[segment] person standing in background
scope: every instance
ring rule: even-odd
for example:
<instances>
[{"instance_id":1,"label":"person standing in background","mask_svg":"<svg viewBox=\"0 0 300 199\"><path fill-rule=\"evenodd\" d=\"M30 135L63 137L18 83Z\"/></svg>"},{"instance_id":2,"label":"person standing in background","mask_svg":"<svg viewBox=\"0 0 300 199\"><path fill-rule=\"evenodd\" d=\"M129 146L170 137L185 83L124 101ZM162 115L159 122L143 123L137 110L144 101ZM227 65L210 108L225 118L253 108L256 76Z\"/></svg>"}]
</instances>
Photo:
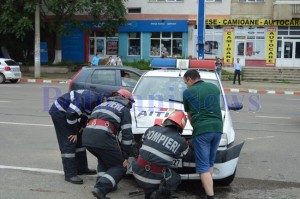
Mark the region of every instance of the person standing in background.
<instances>
[{"instance_id":1,"label":"person standing in background","mask_svg":"<svg viewBox=\"0 0 300 199\"><path fill-rule=\"evenodd\" d=\"M238 58L237 57L237 61L238 62L234 63L234 75L233 84L235 84L236 78L237 75L238 77L238 81L239 85L241 85L240 78L241 73L242 69L242 66L239 61L241 60Z\"/></svg>"},{"instance_id":2,"label":"person standing in background","mask_svg":"<svg viewBox=\"0 0 300 199\"><path fill-rule=\"evenodd\" d=\"M121 59L119 55L118 54L115 61L117 66L123 66L122 60Z\"/></svg>"},{"instance_id":3,"label":"person standing in background","mask_svg":"<svg viewBox=\"0 0 300 199\"><path fill-rule=\"evenodd\" d=\"M220 62L220 58L217 58L216 63L215 61L216 71L219 76L220 81L221 80L222 66L223 65L221 61Z\"/></svg>"},{"instance_id":4,"label":"person standing in background","mask_svg":"<svg viewBox=\"0 0 300 199\"><path fill-rule=\"evenodd\" d=\"M92 62L92 66L98 66L99 64L99 60L100 62L101 58L99 54L100 53L95 53L97 54L93 57Z\"/></svg>"}]
</instances>

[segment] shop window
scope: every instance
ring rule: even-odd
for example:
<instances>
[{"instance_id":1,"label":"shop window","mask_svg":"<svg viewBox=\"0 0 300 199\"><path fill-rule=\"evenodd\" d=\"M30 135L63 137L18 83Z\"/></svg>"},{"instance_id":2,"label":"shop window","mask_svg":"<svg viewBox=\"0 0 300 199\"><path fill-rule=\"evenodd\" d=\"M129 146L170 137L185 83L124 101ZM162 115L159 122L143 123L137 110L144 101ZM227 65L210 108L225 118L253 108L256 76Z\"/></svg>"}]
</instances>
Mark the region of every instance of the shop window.
<instances>
[{"instance_id":1,"label":"shop window","mask_svg":"<svg viewBox=\"0 0 300 199\"><path fill-rule=\"evenodd\" d=\"M130 13L141 13L141 8L127 8L129 14Z\"/></svg>"},{"instance_id":2,"label":"shop window","mask_svg":"<svg viewBox=\"0 0 300 199\"><path fill-rule=\"evenodd\" d=\"M129 33L128 38L128 55L140 55L140 33Z\"/></svg>"},{"instance_id":3,"label":"shop window","mask_svg":"<svg viewBox=\"0 0 300 199\"><path fill-rule=\"evenodd\" d=\"M222 2L222 0L205 0L205 2Z\"/></svg>"},{"instance_id":4,"label":"shop window","mask_svg":"<svg viewBox=\"0 0 300 199\"><path fill-rule=\"evenodd\" d=\"M278 40L277 43L277 58L281 58L282 46L282 40Z\"/></svg>"},{"instance_id":5,"label":"shop window","mask_svg":"<svg viewBox=\"0 0 300 199\"><path fill-rule=\"evenodd\" d=\"M151 47L150 52L150 56L160 56L171 57L175 56L178 57L182 56L182 33L178 32L170 33L172 32L164 32L160 33L151 33L151 39L150 43Z\"/></svg>"},{"instance_id":6,"label":"shop window","mask_svg":"<svg viewBox=\"0 0 300 199\"><path fill-rule=\"evenodd\" d=\"M106 55L118 55L118 38L114 37L108 37L106 40Z\"/></svg>"}]
</instances>

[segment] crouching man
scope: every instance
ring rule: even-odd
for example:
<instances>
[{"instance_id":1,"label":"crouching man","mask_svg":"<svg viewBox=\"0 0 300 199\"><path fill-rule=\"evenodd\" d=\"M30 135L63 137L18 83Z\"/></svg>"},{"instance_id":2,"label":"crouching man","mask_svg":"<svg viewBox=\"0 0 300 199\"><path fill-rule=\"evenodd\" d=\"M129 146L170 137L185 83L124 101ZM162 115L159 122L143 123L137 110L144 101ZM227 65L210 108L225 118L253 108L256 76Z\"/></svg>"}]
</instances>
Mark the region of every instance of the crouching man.
<instances>
[{"instance_id":1,"label":"crouching man","mask_svg":"<svg viewBox=\"0 0 300 199\"><path fill-rule=\"evenodd\" d=\"M145 199L156 198L171 198L171 192L176 190L177 186L181 183L180 175L170 168L174 159L182 157L187 154L189 150L189 146L186 142L185 138L181 137L181 134L186 124L187 120L184 112L177 111L170 114L168 118L160 125L155 125L147 130L143 136L142 140L143 142L142 146L139 151L139 155L136 161L132 165L133 174L139 186L143 187L145 194Z\"/></svg>"}]
</instances>

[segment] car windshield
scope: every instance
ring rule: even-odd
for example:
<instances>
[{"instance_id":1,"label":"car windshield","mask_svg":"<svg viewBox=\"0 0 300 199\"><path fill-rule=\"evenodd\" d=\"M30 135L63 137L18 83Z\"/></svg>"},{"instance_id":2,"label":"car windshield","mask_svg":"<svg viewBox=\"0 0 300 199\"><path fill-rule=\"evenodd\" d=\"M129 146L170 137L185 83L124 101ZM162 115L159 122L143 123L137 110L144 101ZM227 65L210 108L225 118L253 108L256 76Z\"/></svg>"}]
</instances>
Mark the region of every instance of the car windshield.
<instances>
[{"instance_id":1,"label":"car windshield","mask_svg":"<svg viewBox=\"0 0 300 199\"><path fill-rule=\"evenodd\" d=\"M176 102L181 102L182 104L182 92L187 88L184 82L182 77L150 77L144 76L139 82L135 89L134 94L137 100L155 100L167 102L173 101ZM220 86L217 80L211 80L203 79L204 81L214 83L220 90ZM221 104L221 108L224 109L224 102L221 93L220 98Z\"/></svg>"}]
</instances>

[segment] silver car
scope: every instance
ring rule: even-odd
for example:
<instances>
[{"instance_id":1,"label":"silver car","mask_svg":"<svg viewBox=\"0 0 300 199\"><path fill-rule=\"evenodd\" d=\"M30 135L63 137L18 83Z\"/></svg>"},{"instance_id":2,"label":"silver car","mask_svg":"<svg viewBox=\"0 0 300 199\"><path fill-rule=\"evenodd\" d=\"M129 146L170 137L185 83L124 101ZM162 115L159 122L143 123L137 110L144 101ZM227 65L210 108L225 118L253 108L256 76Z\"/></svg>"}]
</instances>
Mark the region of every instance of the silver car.
<instances>
[{"instance_id":1,"label":"silver car","mask_svg":"<svg viewBox=\"0 0 300 199\"><path fill-rule=\"evenodd\" d=\"M5 82L8 80L13 83L17 83L21 77L22 75L19 64L17 63L13 60L12 59L0 58L0 84Z\"/></svg>"}]
</instances>

